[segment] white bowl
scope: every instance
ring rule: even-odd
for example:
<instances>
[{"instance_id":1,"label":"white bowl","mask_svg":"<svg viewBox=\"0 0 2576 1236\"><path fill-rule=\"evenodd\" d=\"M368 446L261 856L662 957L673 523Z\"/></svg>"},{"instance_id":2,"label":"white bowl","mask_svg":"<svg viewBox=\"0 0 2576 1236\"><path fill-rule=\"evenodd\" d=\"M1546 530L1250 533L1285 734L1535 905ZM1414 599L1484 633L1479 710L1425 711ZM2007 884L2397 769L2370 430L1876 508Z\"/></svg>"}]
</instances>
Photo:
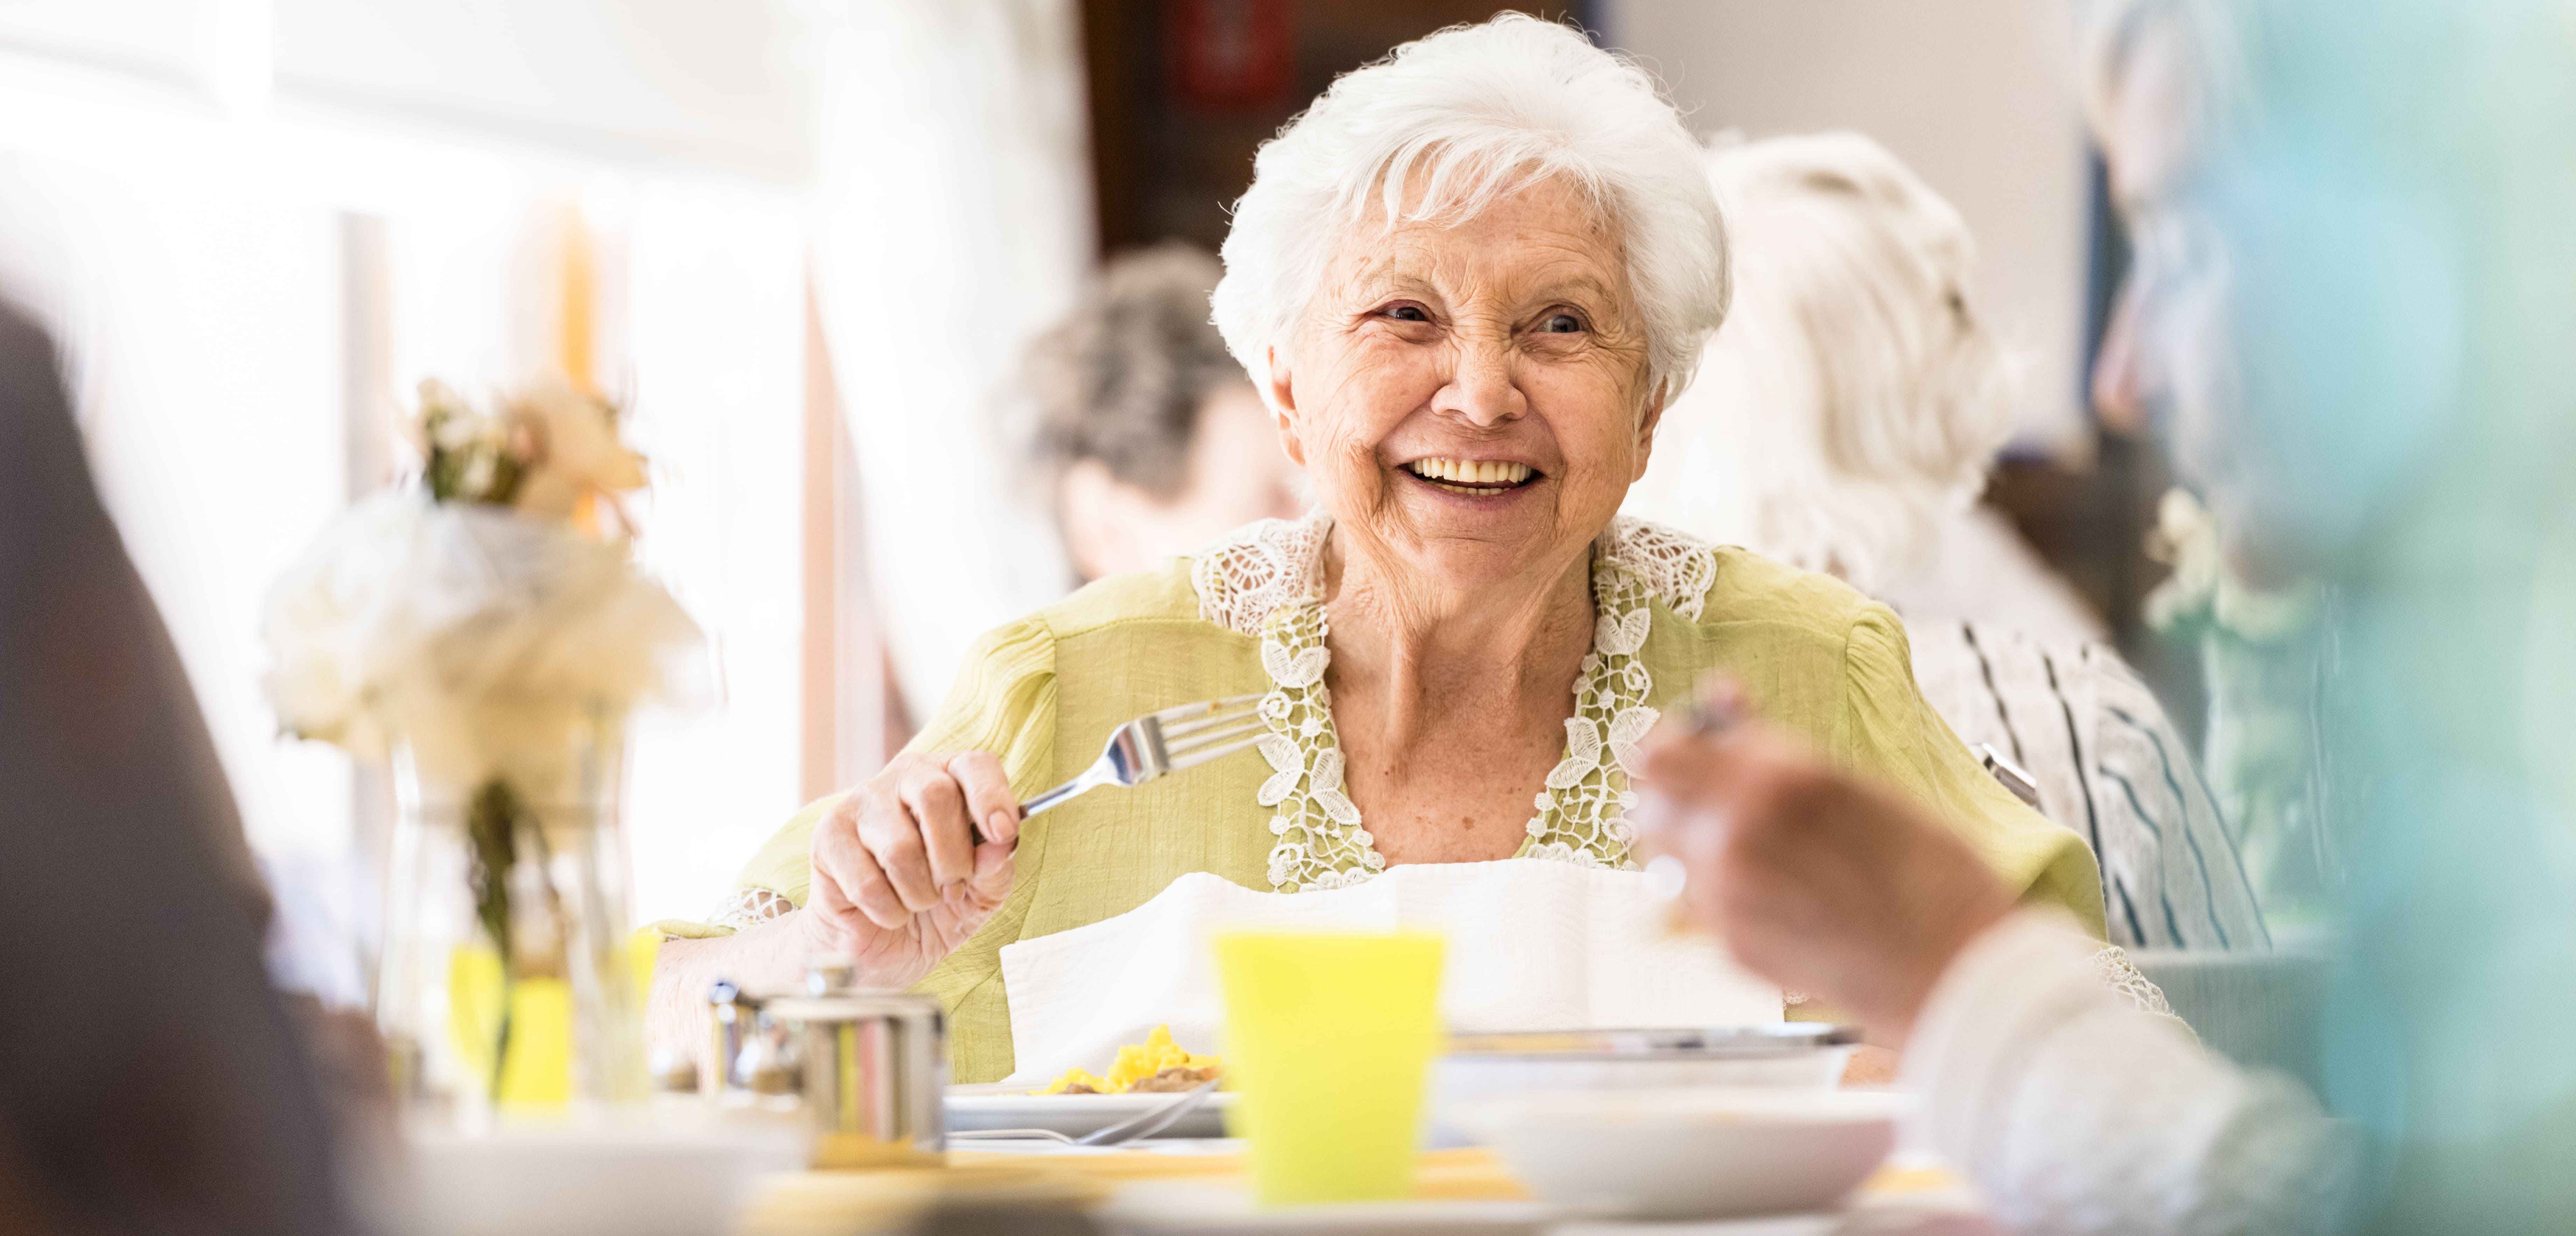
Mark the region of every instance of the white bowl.
<instances>
[{"instance_id":1,"label":"white bowl","mask_svg":"<svg viewBox=\"0 0 2576 1236\"><path fill-rule=\"evenodd\" d=\"M1672 1219L1821 1210L1835 1206L1870 1175L1892 1150L1907 1096L1871 1090L1686 1089L1660 1092L1622 1091L1522 1095L1465 1105L1455 1114L1461 1125L1492 1145L1509 1168L1544 1200L1572 1211L1601 1216Z\"/></svg>"},{"instance_id":2,"label":"white bowl","mask_svg":"<svg viewBox=\"0 0 2576 1236\"><path fill-rule=\"evenodd\" d=\"M1433 1084L1443 1106L1467 1105L1486 1098L1579 1091L1701 1089L1779 1089L1819 1092L1837 1087L1854 1049L1845 1045L1775 1055L1734 1058L1677 1055L1622 1057L1587 1054L1512 1056L1447 1055L1435 1062Z\"/></svg>"},{"instance_id":3,"label":"white bowl","mask_svg":"<svg viewBox=\"0 0 2576 1236\"><path fill-rule=\"evenodd\" d=\"M802 1166L804 1131L765 1123L645 1122L631 1125L509 1125L470 1135L427 1126L407 1131L407 1155L373 1191L379 1228L402 1236L697 1236L730 1230L756 1176Z\"/></svg>"},{"instance_id":4,"label":"white bowl","mask_svg":"<svg viewBox=\"0 0 2576 1236\"><path fill-rule=\"evenodd\" d=\"M1502 1099L1573 1092L1773 1089L1810 1093L1830 1091L1839 1084L1854 1048L1848 1045L1732 1055L1695 1052L1610 1053L1606 1052L1451 1053L1434 1062L1430 1088L1430 1145L1449 1146L1481 1141L1458 1115L1467 1108Z\"/></svg>"}]
</instances>

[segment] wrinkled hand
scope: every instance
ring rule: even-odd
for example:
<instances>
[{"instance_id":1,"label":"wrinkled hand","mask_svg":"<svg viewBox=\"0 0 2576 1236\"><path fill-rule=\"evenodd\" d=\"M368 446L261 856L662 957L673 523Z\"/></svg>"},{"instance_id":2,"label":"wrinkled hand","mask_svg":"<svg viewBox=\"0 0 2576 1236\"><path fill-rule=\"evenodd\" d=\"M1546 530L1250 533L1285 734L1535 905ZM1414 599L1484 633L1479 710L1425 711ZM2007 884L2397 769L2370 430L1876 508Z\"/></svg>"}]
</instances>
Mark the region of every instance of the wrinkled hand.
<instances>
[{"instance_id":1,"label":"wrinkled hand","mask_svg":"<svg viewBox=\"0 0 2576 1236\"><path fill-rule=\"evenodd\" d=\"M1972 939L2012 910L2013 895L1954 832L1918 808L1832 769L1796 738L1753 720L1730 683L1710 686L1692 717L1669 719L1645 743L1639 818L1641 849L1680 858L1687 875L1682 899L1692 922L1718 935L1743 966L1786 988L1812 993L1862 1018L1874 1041L1901 1047L1939 975Z\"/></svg>"},{"instance_id":2,"label":"wrinkled hand","mask_svg":"<svg viewBox=\"0 0 2576 1236\"><path fill-rule=\"evenodd\" d=\"M807 950L850 957L864 986L906 986L922 977L991 918L1011 889L1020 821L1019 803L994 756L984 752L967 752L943 759L906 753L833 806L815 827L811 849L812 890L801 916Z\"/></svg>"}]
</instances>

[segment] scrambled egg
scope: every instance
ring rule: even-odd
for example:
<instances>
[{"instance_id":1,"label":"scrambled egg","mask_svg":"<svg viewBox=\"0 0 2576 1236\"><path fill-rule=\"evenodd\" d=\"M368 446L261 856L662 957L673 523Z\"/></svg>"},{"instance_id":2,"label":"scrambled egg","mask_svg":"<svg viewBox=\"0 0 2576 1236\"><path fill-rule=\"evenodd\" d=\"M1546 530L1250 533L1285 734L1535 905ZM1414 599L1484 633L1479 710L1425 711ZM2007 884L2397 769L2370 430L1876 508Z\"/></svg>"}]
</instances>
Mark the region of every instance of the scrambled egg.
<instances>
[{"instance_id":1,"label":"scrambled egg","mask_svg":"<svg viewBox=\"0 0 2576 1236\"><path fill-rule=\"evenodd\" d=\"M1141 1045L1122 1045L1106 1077L1095 1076L1080 1068L1070 1069L1038 1094L1118 1093L1186 1090L1217 1076L1221 1067L1221 1057L1194 1054L1181 1049L1172 1038L1168 1025L1158 1025Z\"/></svg>"}]
</instances>

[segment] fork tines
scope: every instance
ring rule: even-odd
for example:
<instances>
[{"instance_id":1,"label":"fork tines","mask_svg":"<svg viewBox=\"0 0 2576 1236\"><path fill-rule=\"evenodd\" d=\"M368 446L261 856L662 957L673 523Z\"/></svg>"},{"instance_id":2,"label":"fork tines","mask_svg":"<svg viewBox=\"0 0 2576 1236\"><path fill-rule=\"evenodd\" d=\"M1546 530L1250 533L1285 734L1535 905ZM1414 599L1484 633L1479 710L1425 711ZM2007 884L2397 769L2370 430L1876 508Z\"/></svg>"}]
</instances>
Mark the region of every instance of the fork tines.
<instances>
[{"instance_id":1,"label":"fork tines","mask_svg":"<svg viewBox=\"0 0 2576 1236\"><path fill-rule=\"evenodd\" d=\"M1244 750L1262 739L1267 727L1257 708L1262 695L1252 694L1176 706L1139 716L1112 731L1098 760L1077 776L1021 804L1024 817L1047 811L1097 787L1114 785L1131 788L1169 773Z\"/></svg>"},{"instance_id":2,"label":"fork tines","mask_svg":"<svg viewBox=\"0 0 2576 1236\"><path fill-rule=\"evenodd\" d=\"M1257 711L1262 695L1250 694L1172 707L1150 714L1167 768L1177 770L1239 751L1257 741L1267 726Z\"/></svg>"}]
</instances>

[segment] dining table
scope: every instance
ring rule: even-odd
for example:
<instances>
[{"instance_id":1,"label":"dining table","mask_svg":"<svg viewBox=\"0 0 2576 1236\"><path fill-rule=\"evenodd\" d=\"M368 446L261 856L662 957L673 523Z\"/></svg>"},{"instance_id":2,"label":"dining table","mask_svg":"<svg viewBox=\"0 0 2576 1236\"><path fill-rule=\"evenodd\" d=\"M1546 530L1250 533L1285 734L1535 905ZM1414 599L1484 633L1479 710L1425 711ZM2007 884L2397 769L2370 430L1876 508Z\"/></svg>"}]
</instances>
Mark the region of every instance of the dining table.
<instances>
[{"instance_id":1,"label":"dining table","mask_svg":"<svg viewBox=\"0 0 2576 1236\"><path fill-rule=\"evenodd\" d=\"M731 1236L842 1236L880 1232L1090 1231L1109 1236L1430 1236L1528 1235L1533 1236L1981 1236L2001 1232L1962 1179L1936 1162L1903 1151L1884 1165L1839 1209L1830 1213L1676 1221L1626 1221L1561 1214L1546 1206L1486 1147L1425 1150L1418 1162L1413 1195L1404 1201L1267 1209L1253 1203L1240 1140L1166 1138L1121 1148L1074 1147L1036 1140L988 1142L944 1153L938 1162L879 1170L780 1172L755 1180Z\"/></svg>"}]
</instances>

